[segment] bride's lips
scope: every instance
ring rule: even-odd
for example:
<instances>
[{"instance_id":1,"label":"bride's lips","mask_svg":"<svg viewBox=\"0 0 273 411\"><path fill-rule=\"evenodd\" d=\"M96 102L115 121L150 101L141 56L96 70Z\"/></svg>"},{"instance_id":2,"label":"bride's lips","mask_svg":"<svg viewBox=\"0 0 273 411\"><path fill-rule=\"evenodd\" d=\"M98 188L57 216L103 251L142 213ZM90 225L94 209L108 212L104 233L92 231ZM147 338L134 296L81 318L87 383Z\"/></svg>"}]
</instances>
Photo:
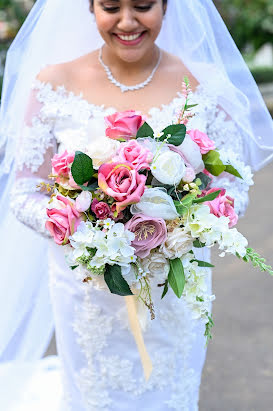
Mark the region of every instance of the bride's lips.
<instances>
[{"instance_id":1,"label":"bride's lips","mask_svg":"<svg viewBox=\"0 0 273 411\"><path fill-rule=\"evenodd\" d=\"M124 45L129 46L134 46L140 44L143 39L146 33L146 31L141 31L143 32L133 33L113 33L118 42L119 42Z\"/></svg>"}]
</instances>

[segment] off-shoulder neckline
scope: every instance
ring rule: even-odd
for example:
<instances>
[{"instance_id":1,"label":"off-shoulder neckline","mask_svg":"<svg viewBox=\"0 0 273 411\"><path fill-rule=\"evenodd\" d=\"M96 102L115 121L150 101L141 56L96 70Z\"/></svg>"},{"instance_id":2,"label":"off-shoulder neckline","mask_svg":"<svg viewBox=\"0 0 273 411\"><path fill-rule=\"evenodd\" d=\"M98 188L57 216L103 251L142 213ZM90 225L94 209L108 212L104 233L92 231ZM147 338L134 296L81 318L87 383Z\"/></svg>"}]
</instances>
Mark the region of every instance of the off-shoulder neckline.
<instances>
[{"instance_id":1,"label":"off-shoulder neckline","mask_svg":"<svg viewBox=\"0 0 273 411\"><path fill-rule=\"evenodd\" d=\"M81 92L78 94L72 91L67 89L64 85L59 85L55 87L48 81L43 83L40 79L35 79L32 85L32 89L35 90L35 89L40 90L46 88L51 92L64 97L71 98L84 103L90 108L90 111L100 111L103 113L108 113L120 111L116 107L112 106L105 107L104 103L101 105L90 102L89 100L85 98L83 92ZM159 113L164 111L167 108L178 105L178 103L184 98L181 92L178 91L169 103L163 103L160 105L151 107L148 111L148 113L142 113L149 119L151 119L155 113ZM202 89L202 85L200 83L192 93L192 97Z\"/></svg>"}]
</instances>

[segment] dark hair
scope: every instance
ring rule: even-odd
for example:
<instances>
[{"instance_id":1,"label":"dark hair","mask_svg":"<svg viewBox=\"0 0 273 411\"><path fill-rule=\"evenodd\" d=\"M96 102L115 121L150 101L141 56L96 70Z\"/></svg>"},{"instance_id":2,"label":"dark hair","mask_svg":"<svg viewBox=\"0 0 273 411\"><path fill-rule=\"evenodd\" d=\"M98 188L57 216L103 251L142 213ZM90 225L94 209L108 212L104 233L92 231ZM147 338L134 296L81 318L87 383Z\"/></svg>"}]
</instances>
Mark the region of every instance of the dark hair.
<instances>
[{"instance_id":1,"label":"dark hair","mask_svg":"<svg viewBox=\"0 0 273 411\"><path fill-rule=\"evenodd\" d=\"M92 9L93 7L94 0L90 0L90 5ZM168 0L161 0L163 1L163 5L166 5Z\"/></svg>"}]
</instances>

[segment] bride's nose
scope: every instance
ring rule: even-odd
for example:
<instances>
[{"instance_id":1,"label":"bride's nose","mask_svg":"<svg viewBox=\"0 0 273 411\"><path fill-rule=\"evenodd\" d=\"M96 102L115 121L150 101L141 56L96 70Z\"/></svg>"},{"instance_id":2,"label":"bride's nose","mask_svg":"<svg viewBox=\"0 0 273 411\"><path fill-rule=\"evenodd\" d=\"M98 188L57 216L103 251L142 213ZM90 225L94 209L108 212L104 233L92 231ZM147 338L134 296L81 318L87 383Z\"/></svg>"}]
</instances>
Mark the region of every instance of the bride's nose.
<instances>
[{"instance_id":1,"label":"bride's nose","mask_svg":"<svg viewBox=\"0 0 273 411\"><path fill-rule=\"evenodd\" d=\"M127 8L127 7L120 11L119 20L117 27L118 29L124 32L131 32L135 29L138 28L139 24L136 18L134 11L131 7Z\"/></svg>"}]
</instances>

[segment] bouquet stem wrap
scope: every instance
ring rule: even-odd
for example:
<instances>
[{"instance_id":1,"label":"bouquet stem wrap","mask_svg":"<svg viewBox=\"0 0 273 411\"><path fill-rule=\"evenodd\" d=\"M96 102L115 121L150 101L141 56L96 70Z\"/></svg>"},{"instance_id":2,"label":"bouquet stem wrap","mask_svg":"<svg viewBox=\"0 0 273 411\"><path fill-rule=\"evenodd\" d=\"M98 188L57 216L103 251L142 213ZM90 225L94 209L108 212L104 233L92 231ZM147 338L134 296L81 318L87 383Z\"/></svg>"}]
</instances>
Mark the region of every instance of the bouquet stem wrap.
<instances>
[{"instance_id":1,"label":"bouquet stem wrap","mask_svg":"<svg viewBox=\"0 0 273 411\"><path fill-rule=\"evenodd\" d=\"M139 320L137 310L137 296L126 296L125 299L127 307L128 312L128 316L131 329L133 335L139 352L143 368L146 381L148 381L152 372L153 366L145 345Z\"/></svg>"}]
</instances>

